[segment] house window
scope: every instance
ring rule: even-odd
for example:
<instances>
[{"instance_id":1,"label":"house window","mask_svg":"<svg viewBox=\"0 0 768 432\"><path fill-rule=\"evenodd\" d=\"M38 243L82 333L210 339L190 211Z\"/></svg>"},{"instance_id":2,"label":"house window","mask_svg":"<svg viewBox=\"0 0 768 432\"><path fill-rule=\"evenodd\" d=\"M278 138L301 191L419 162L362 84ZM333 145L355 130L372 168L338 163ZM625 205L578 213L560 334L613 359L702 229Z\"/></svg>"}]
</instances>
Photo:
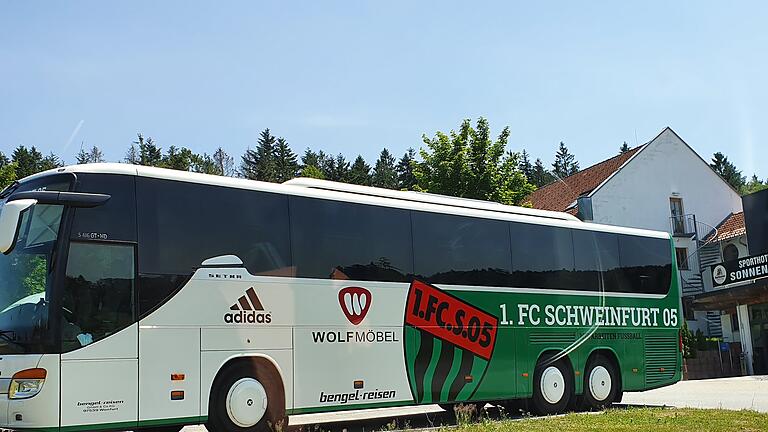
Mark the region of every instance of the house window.
<instances>
[{"instance_id":1,"label":"house window","mask_svg":"<svg viewBox=\"0 0 768 432\"><path fill-rule=\"evenodd\" d=\"M681 234L686 232L685 220L682 199L677 197L670 197L670 206L672 221L673 229L675 234Z\"/></svg>"},{"instance_id":2,"label":"house window","mask_svg":"<svg viewBox=\"0 0 768 432\"><path fill-rule=\"evenodd\" d=\"M693 297L682 297L682 303L683 315L686 320L691 321L696 320L693 306Z\"/></svg>"},{"instance_id":3,"label":"house window","mask_svg":"<svg viewBox=\"0 0 768 432\"><path fill-rule=\"evenodd\" d=\"M739 257L739 252L737 247L733 244L727 244L723 249L723 260L726 261L733 261L738 259Z\"/></svg>"},{"instance_id":4,"label":"house window","mask_svg":"<svg viewBox=\"0 0 768 432\"><path fill-rule=\"evenodd\" d=\"M688 248L675 248L678 267L681 270L690 270L688 259Z\"/></svg>"}]
</instances>

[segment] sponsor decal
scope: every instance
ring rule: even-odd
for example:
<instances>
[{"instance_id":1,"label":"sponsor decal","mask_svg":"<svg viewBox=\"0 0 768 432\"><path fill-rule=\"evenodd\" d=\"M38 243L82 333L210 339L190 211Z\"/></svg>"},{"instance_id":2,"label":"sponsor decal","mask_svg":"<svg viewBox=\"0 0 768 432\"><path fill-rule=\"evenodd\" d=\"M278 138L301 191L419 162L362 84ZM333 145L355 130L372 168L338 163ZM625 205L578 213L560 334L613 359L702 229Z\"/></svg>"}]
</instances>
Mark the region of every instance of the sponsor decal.
<instances>
[{"instance_id":1,"label":"sponsor decal","mask_svg":"<svg viewBox=\"0 0 768 432\"><path fill-rule=\"evenodd\" d=\"M230 310L236 312L229 312L224 315L224 322L230 324L271 324L272 316L271 312L266 312L253 287L246 289L245 295L241 296L236 303L231 306Z\"/></svg>"},{"instance_id":2,"label":"sponsor decal","mask_svg":"<svg viewBox=\"0 0 768 432\"><path fill-rule=\"evenodd\" d=\"M451 343L489 361L495 343L497 328L497 318L435 287L419 281L413 281L408 296L406 311L406 324L427 332L438 338Z\"/></svg>"},{"instance_id":3,"label":"sponsor decal","mask_svg":"<svg viewBox=\"0 0 768 432\"><path fill-rule=\"evenodd\" d=\"M351 324L356 325L360 324L364 319L370 309L372 300L372 295L367 289L360 287L346 287L339 291L338 298L340 306L344 314Z\"/></svg>"},{"instance_id":4,"label":"sponsor decal","mask_svg":"<svg viewBox=\"0 0 768 432\"><path fill-rule=\"evenodd\" d=\"M411 391L415 403L437 403L471 399L483 379L496 342L498 326L498 318L447 292L415 279L409 289L405 311L404 350Z\"/></svg>"},{"instance_id":5,"label":"sponsor decal","mask_svg":"<svg viewBox=\"0 0 768 432\"><path fill-rule=\"evenodd\" d=\"M118 411L123 404L124 406L124 400L98 400L96 401L81 401L77 402L77 407L82 410L83 413L96 413L103 412Z\"/></svg>"},{"instance_id":6,"label":"sponsor decal","mask_svg":"<svg viewBox=\"0 0 768 432\"><path fill-rule=\"evenodd\" d=\"M323 343L366 343L370 344L375 343L395 343L400 342L397 332L393 330L370 330L366 331L312 331L312 337L314 344Z\"/></svg>"},{"instance_id":7,"label":"sponsor decal","mask_svg":"<svg viewBox=\"0 0 768 432\"><path fill-rule=\"evenodd\" d=\"M329 393L321 392L319 398L319 403L330 403L341 404L361 402L386 400L396 398L396 390L381 390L377 389L370 391L358 389L352 392L336 393Z\"/></svg>"},{"instance_id":8,"label":"sponsor decal","mask_svg":"<svg viewBox=\"0 0 768 432\"><path fill-rule=\"evenodd\" d=\"M517 321L513 318L508 321L506 304L500 305L502 319L500 324L504 325L533 326L578 326L589 327L594 325L609 327L657 327L662 326L675 328L678 324L678 310L673 308L624 307L604 306L565 305L561 304L556 305L522 304L517 304Z\"/></svg>"}]
</instances>

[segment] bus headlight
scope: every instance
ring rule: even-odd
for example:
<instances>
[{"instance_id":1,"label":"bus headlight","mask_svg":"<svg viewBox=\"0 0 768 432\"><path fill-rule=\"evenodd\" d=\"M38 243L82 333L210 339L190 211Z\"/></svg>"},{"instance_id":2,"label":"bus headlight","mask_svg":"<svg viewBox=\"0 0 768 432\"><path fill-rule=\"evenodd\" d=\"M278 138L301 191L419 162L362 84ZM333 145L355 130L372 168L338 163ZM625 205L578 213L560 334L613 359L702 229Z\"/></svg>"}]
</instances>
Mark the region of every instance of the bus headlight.
<instances>
[{"instance_id":1,"label":"bus headlight","mask_svg":"<svg viewBox=\"0 0 768 432\"><path fill-rule=\"evenodd\" d=\"M47 374L46 370L41 368L33 368L20 371L13 375L10 385L8 395L9 399L21 399L30 398L38 394L42 388Z\"/></svg>"}]
</instances>

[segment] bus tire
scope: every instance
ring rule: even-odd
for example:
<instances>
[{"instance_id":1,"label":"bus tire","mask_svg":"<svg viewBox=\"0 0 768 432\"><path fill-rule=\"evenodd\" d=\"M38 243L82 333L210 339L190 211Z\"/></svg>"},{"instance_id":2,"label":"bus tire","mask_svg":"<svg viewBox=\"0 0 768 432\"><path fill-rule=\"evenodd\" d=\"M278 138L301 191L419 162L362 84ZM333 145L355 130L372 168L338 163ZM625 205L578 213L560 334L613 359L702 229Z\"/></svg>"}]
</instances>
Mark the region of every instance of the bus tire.
<instances>
[{"instance_id":1,"label":"bus tire","mask_svg":"<svg viewBox=\"0 0 768 432\"><path fill-rule=\"evenodd\" d=\"M585 371L584 378L584 390L582 398L582 404L585 409L603 409L609 406L619 399L619 394L621 385L619 373L614 363L607 357L601 354L596 354L590 360Z\"/></svg>"},{"instance_id":2,"label":"bus tire","mask_svg":"<svg viewBox=\"0 0 768 432\"><path fill-rule=\"evenodd\" d=\"M253 363L238 362L223 370L216 379L211 392L208 421L205 425L209 432L261 432L286 430L287 422L282 386L279 376L266 367L257 367Z\"/></svg>"},{"instance_id":3,"label":"bus tire","mask_svg":"<svg viewBox=\"0 0 768 432\"><path fill-rule=\"evenodd\" d=\"M551 415L565 412L573 395L573 380L570 366L565 357L552 361L552 355L545 355L538 362L534 373L532 405L535 412L540 415Z\"/></svg>"}]
</instances>

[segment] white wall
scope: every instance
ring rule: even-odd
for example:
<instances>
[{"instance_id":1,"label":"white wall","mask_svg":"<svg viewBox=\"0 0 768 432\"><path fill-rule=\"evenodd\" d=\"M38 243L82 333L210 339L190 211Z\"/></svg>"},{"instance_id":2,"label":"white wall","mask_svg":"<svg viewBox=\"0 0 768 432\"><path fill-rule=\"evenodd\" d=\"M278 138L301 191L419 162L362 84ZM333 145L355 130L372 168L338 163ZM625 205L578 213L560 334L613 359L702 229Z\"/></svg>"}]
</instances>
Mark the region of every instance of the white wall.
<instances>
[{"instance_id":1,"label":"white wall","mask_svg":"<svg viewBox=\"0 0 768 432\"><path fill-rule=\"evenodd\" d=\"M683 141L667 128L632 159L592 196L593 212L595 222L665 231L669 232L671 215L669 200L675 192L683 201L685 214L695 214L698 221L715 227L731 213L742 211L741 197L732 189L697 156Z\"/></svg>"}]
</instances>

